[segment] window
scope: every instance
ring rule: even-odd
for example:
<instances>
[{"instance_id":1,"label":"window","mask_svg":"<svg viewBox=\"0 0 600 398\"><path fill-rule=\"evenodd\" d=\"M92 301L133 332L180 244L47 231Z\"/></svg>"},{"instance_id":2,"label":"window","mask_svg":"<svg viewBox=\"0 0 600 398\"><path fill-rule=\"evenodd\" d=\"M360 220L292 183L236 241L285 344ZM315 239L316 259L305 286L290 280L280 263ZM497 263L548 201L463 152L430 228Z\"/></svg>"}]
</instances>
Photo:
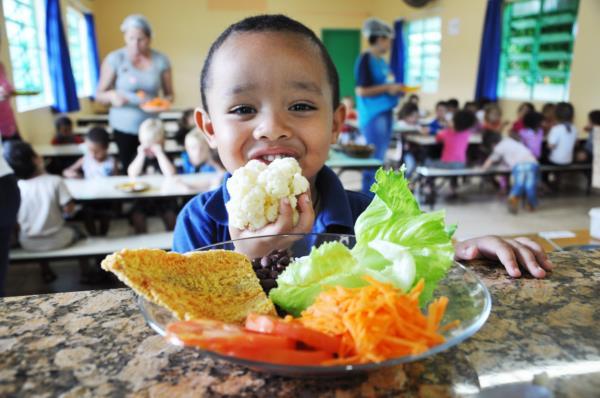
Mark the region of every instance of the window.
<instances>
[{"instance_id":1,"label":"window","mask_svg":"<svg viewBox=\"0 0 600 398\"><path fill-rule=\"evenodd\" d=\"M87 30L85 18L81 12L71 7L67 7L67 36L72 69L76 85L78 97L88 97L92 95L93 89L91 79L91 70L88 41L87 38Z\"/></svg>"},{"instance_id":2,"label":"window","mask_svg":"<svg viewBox=\"0 0 600 398\"><path fill-rule=\"evenodd\" d=\"M437 91L439 76L441 41L441 20L438 16L433 18L423 19L409 22L406 33L407 53L405 69L405 80L407 85L420 85L423 92L433 92Z\"/></svg>"},{"instance_id":3,"label":"window","mask_svg":"<svg viewBox=\"0 0 600 398\"><path fill-rule=\"evenodd\" d=\"M506 5L504 11L502 49L498 92L501 97L516 99L550 101L568 101L571 62L576 23L578 0L520 0Z\"/></svg>"},{"instance_id":4,"label":"window","mask_svg":"<svg viewBox=\"0 0 600 398\"><path fill-rule=\"evenodd\" d=\"M28 96L18 96L16 101L17 111L21 112L35 108L51 105L52 101L52 95L48 73L44 25L44 6L42 0L3 0L3 9L8 41L8 46L12 68L13 82L16 90L38 92L38 95Z\"/></svg>"}]
</instances>

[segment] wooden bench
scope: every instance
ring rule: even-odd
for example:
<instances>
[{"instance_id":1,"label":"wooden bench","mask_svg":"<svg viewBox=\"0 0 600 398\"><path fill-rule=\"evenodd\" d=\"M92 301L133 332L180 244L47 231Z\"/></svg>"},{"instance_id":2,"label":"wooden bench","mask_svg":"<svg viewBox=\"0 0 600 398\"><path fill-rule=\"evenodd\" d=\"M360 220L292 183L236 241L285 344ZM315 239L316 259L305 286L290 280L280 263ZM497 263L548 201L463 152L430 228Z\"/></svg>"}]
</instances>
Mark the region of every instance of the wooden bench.
<instances>
[{"instance_id":1,"label":"wooden bench","mask_svg":"<svg viewBox=\"0 0 600 398\"><path fill-rule=\"evenodd\" d=\"M502 175L510 176L511 170L506 167L498 167L485 170L479 167L456 169L449 169L421 166L416 168L415 179L419 195L423 199L423 203L429 205L432 210L437 199L437 188L435 183L437 179L446 179L462 177L476 177ZM540 174L543 175L551 173L559 174L568 173L583 173L587 179L586 192L589 195L591 191L592 173L592 168L591 164L572 164L563 166L555 165L540 165Z\"/></svg>"},{"instance_id":2,"label":"wooden bench","mask_svg":"<svg viewBox=\"0 0 600 398\"><path fill-rule=\"evenodd\" d=\"M165 232L127 236L101 237L92 237L81 240L71 246L62 249L46 251L30 251L19 248L11 250L9 254L11 263L24 262L34 262L51 261L78 258L86 258L106 255L126 248L130 249L153 248L167 250L171 250L173 232Z\"/></svg>"}]
</instances>

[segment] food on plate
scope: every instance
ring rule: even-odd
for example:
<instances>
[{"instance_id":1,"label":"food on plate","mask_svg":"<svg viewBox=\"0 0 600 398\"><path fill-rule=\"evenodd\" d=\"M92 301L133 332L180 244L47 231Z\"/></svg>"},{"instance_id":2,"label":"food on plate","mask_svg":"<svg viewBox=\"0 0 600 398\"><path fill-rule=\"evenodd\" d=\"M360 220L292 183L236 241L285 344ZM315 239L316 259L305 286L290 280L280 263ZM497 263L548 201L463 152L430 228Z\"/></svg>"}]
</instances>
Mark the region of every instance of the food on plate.
<instances>
[{"instance_id":1,"label":"food on plate","mask_svg":"<svg viewBox=\"0 0 600 398\"><path fill-rule=\"evenodd\" d=\"M233 323L242 323L248 313L254 313L276 315L273 304L264 293L247 257L233 251L217 250L182 254L171 253L156 249L125 250L106 256L101 265L104 270L112 272L122 281L145 298L170 310L179 319L184 320L204 318Z\"/></svg>"},{"instance_id":2,"label":"food on plate","mask_svg":"<svg viewBox=\"0 0 600 398\"><path fill-rule=\"evenodd\" d=\"M140 107L144 110L152 111L155 110L165 110L169 109L171 105L170 101L164 98L163 98L158 97L154 98L144 102Z\"/></svg>"},{"instance_id":3,"label":"food on plate","mask_svg":"<svg viewBox=\"0 0 600 398\"><path fill-rule=\"evenodd\" d=\"M265 293L268 294L270 290L277 286L276 281L278 277L286 268L290 264L291 253L287 250L274 250L262 257L257 257L252 260L252 266L256 274Z\"/></svg>"},{"instance_id":4,"label":"food on plate","mask_svg":"<svg viewBox=\"0 0 600 398\"><path fill-rule=\"evenodd\" d=\"M358 288L347 288L336 286L320 293L313 304L303 312L299 320L306 327L340 338L339 358L330 364L377 362L392 358L423 353L433 346L440 344L445 340L440 331L440 326L448 301L447 297L440 297L429 304L427 316L423 314L419 306L419 297L425 285L422 278L409 293L404 294L391 284L379 282L373 278L365 276L369 285Z\"/></svg>"},{"instance_id":5,"label":"food on plate","mask_svg":"<svg viewBox=\"0 0 600 398\"><path fill-rule=\"evenodd\" d=\"M245 166L235 170L232 176L227 181L227 189L231 198L226 204L229 217L229 223L236 228L255 230L261 228L270 223L275 222L279 215L280 200L284 198L288 199L293 210L293 224L297 223L299 216L296 208L298 196L308 190L309 186L308 180L302 175L302 171L297 161L291 157L280 158L274 155L265 155L263 161L252 159ZM265 162L269 162L268 166Z\"/></svg>"},{"instance_id":6,"label":"food on plate","mask_svg":"<svg viewBox=\"0 0 600 398\"><path fill-rule=\"evenodd\" d=\"M300 347L298 341L281 334L275 334L256 332L240 326L213 321L201 319L197 320L171 323L167 326L166 337L172 344L194 346L213 351L228 356L255 361L286 365L318 365L333 358L333 353L307 347Z\"/></svg>"},{"instance_id":7,"label":"food on plate","mask_svg":"<svg viewBox=\"0 0 600 398\"><path fill-rule=\"evenodd\" d=\"M381 282L389 283L406 292L422 278L425 282L420 299L422 304L429 301L438 281L442 279L453 264L454 250L451 238L456 226L445 226L443 210L427 213L422 212L408 185L402 171L397 172L380 169L376 174L376 182L371 189L375 194L373 201L358 218L355 224L356 244L351 250L340 242L329 242L311 250L308 256L296 258L277 279L277 287L270 290L269 296L274 303L290 314L297 316L312 304L323 288L331 286L360 287L367 285L365 275Z\"/></svg>"},{"instance_id":8,"label":"food on plate","mask_svg":"<svg viewBox=\"0 0 600 398\"><path fill-rule=\"evenodd\" d=\"M118 184L114 187L119 190L129 193L134 192L142 192L148 190L150 187L150 185L144 182L127 182L125 183Z\"/></svg>"}]
</instances>

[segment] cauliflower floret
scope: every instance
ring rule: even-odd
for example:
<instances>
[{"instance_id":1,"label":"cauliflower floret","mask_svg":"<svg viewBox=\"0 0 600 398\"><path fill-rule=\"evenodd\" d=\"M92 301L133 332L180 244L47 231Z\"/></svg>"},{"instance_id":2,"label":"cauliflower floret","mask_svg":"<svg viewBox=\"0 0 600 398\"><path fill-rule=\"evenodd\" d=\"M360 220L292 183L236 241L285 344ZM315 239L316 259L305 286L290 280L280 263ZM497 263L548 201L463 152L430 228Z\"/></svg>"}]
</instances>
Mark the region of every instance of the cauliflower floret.
<instances>
[{"instance_id":1,"label":"cauliflower floret","mask_svg":"<svg viewBox=\"0 0 600 398\"><path fill-rule=\"evenodd\" d=\"M279 215L279 204L281 199L287 197L293 210L293 221L294 225L298 222L299 216L297 209L297 196L307 191L309 187L308 180L302 175L302 171L297 161L293 158L284 158L275 160L268 165L256 160L252 160L245 166L235 171L227 182L227 188L230 195L230 201L226 203L230 224L239 229L248 229L255 230L275 221Z\"/></svg>"}]
</instances>

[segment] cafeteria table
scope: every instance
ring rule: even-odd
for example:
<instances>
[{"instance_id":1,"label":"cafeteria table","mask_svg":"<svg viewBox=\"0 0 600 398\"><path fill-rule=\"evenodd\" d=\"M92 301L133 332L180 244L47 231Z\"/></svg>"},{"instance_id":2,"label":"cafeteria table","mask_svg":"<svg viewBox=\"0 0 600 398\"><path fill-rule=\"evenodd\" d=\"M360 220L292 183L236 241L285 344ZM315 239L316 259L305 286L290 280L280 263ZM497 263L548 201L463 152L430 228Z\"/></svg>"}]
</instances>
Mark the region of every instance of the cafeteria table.
<instances>
[{"instance_id":1,"label":"cafeteria table","mask_svg":"<svg viewBox=\"0 0 600 398\"><path fill-rule=\"evenodd\" d=\"M490 317L480 330L464 342L450 349L423 360L367 373L346 372L331 378L285 377L262 373L207 356L198 349L184 348L169 344L146 324L137 304L136 295L129 289L97 290L2 298L0 304L0 396L110 397L115 396L150 397L226 396L237 397L399 397L546 397L587 398L597 397L600 390L600 337L599 316L600 252L567 251L549 253L557 267L546 279L510 278L498 263L477 261L468 264L490 290L493 302Z\"/></svg>"},{"instance_id":2,"label":"cafeteria table","mask_svg":"<svg viewBox=\"0 0 600 398\"><path fill-rule=\"evenodd\" d=\"M85 149L85 144L67 144L63 145L34 145L33 149L37 152L36 153L44 158L71 158L83 156ZM166 140L164 149L167 154L178 154L184 151L184 147L171 140ZM108 151L110 155L116 155L118 151L117 145L113 142L111 142Z\"/></svg>"}]
</instances>

